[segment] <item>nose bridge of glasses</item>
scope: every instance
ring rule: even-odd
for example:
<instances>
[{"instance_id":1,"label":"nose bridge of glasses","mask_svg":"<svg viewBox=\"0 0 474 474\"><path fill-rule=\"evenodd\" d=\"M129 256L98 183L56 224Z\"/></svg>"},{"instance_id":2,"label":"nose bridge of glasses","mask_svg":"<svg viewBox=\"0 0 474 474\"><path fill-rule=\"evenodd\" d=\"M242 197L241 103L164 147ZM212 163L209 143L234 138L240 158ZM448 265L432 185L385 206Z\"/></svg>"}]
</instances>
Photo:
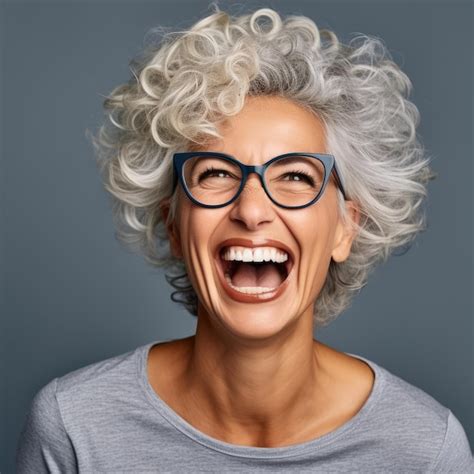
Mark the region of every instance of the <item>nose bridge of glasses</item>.
<instances>
[{"instance_id":1,"label":"nose bridge of glasses","mask_svg":"<svg viewBox=\"0 0 474 474\"><path fill-rule=\"evenodd\" d=\"M253 174L257 175L258 178L263 188L264 186L264 182L263 184L264 179L263 174L264 174L265 166L263 165L243 165L244 172L243 173L243 181L242 187L244 187L245 186L247 181L250 177Z\"/></svg>"}]
</instances>

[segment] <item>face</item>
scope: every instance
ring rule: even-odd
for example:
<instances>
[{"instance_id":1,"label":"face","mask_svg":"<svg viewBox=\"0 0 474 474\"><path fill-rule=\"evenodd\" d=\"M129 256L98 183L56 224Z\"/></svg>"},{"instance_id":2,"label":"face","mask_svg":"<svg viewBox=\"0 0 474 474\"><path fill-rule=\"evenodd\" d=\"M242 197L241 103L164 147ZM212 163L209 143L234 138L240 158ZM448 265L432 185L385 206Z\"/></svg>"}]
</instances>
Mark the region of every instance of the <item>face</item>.
<instances>
[{"instance_id":1,"label":"face","mask_svg":"<svg viewBox=\"0 0 474 474\"><path fill-rule=\"evenodd\" d=\"M211 209L198 206L191 202L180 187L176 217L168 229L171 249L174 255L183 259L191 282L199 298L198 318L204 318L217 329L231 332L234 336L251 339L266 338L304 320L312 322L313 306L325 281L331 259L340 262L348 257L354 235L348 226L344 226L338 210L337 187L333 173L322 197L313 205L300 209L285 209L274 204L266 194L256 174L250 174L245 187L238 199L226 207ZM260 165L274 157L288 152L303 151L311 153L326 153L324 126L315 115L287 99L279 97L247 97L242 110L218 130L224 137L191 150L228 153L247 165ZM252 265L225 261L225 252L230 259L230 245L242 247L274 247L284 251L289 258L285 263ZM244 294L232 289L223 275L226 271L235 276L231 279L239 287L276 287L276 290L258 295ZM357 222L359 215L354 202L346 201L349 217ZM169 202L162 203L163 218L169 213Z\"/></svg>"}]
</instances>

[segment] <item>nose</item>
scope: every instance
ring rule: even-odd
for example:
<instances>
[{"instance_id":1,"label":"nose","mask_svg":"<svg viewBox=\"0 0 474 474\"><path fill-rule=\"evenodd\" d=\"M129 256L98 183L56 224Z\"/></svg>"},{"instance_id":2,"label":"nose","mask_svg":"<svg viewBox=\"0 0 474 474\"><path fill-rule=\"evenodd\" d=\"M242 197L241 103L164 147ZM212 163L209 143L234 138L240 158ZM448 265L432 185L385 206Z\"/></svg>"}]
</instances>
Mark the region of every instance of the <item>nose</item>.
<instances>
[{"instance_id":1,"label":"nose","mask_svg":"<svg viewBox=\"0 0 474 474\"><path fill-rule=\"evenodd\" d=\"M264 223L269 223L273 221L275 217L275 211L272 202L266 193L257 174L251 173L247 178L245 185L236 201L232 204L232 208L230 214L231 219L242 222L249 230L256 230Z\"/></svg>"}]
</instances>

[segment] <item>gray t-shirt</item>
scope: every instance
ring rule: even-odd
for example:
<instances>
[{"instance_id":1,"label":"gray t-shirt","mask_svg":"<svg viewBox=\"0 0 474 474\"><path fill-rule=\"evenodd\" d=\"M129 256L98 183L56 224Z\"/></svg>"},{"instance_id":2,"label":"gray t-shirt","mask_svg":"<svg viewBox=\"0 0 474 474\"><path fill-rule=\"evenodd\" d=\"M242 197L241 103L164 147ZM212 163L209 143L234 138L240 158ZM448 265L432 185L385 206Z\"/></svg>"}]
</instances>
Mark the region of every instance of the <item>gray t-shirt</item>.
<instances>
[{"instance_id":1,"label":"gray t-shirt","mask_svg":"<svg viewBox=\"0 0 474 474\"><path fill-rule=\"evenodd\" d=\"M154 341L129 352L84 367L52 380L38 391L33 400L17 446L17 473L42 473L105 472L109 473L180 472L351 472L376 473L439 472L474 473L474 461L465 431L453 413L425 392L364 357L347 353L368 363L375 372L375 382L370 395L363 406L355 416L337 429L310 441L285 447L264 448L230 444L211 437L193 427L161 400L149 383L147 375L147 358L150 348L161 341Z\"/></svg>"}]
</instances>

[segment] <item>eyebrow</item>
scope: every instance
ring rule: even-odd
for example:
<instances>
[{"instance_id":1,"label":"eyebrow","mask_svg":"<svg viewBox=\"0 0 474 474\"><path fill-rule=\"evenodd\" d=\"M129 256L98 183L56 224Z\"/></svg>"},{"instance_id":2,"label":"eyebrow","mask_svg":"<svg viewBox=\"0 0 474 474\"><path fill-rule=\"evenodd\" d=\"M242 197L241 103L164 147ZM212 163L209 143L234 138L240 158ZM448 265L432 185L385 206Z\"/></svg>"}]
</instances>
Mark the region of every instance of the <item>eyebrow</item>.
<instances>
[{"instance_id":1,"label":"eyebrow","mask_svg":"<svg viewBox=\"0 0 474 474\"><path fill-rule=\"evenodd\" d=\"M287 159L292 159L294 163L296 158L300 155L300 159L296 159L296 162L301 163L306 163L307 161L299 154L305 152L287 152L282 154L274 156L268 159L264 164L273 159L287 154L294 153L294 155L286 157L276 161L272 166L284 166ZM234 155L227 153L223 152L209 151L212 153L216 153L229 156L236 160L245 165L239 158ZM202 151L200 150L193 150L200 153L202 152L204 156L209 150Z\"/></svg>"}]
</instances>

